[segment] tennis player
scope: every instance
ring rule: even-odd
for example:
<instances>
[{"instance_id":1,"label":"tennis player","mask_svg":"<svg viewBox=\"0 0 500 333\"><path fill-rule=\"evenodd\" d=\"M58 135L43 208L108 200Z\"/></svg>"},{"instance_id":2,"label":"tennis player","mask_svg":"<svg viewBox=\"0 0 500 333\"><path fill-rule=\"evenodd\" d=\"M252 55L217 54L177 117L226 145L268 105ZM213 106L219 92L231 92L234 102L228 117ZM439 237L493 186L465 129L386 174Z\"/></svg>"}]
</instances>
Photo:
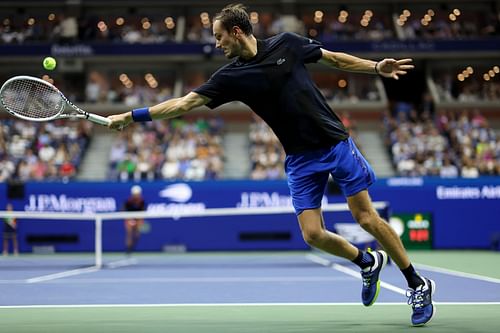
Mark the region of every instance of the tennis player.
<instances>
[{"instance_id":1,"label":"tennis player","mask_svg":"<svg viewBox=\"0 0 500 333\"><path fill-rule=\"evenodd\" d=\"M127 255L131 255L139 239L140 235L140 229L144 222L143 218L129 218L124 221L125 225L126 235L126 251ZM131 187L130 195L124 204L124 211L145 211L145 202L142 196L142 189L139 185L135 185Z\"/></svg>"},{"instance_id":2,"label":"tennis player","mask_svg":"<svg viewBox=\"0 0 500 333\"><path fill-rule=\"evenodd\" d=\"M415 326L423 325L431 320L435 311L432 301L435 282L419 275L412 266L400 239L390 226L380 217L372 205L367 189L376 179L373 170L358 150L339 118L330 108L308 73L305 64L317 62L342 70L380 75L387 78L397 79L413 67L411 59L384 59L377 62L363 59L347 54L326 50L316 41L291 33L282 33L265 40L257 40L252 33L252 26L244 6L239 4L226 7L214 17L213 28L217 48L222 49L225 56L233 61L217 70L208 81L183 97L171 99L154 106L137 109L121 114L109 116L111 129L119 129L131 123L176 117L204 104L212 108L231 101L241 101L251 107L273 130L282 144L286 153L285 168L293 203L305 241L312 246L352 261L360 267L363 282L362 299L364 305L369 306L375 303L380 287L379 275L387 262L387 254L383 251L366 252L360 250L338 235L325 229L321 208L321 200L330 174L343 191L352 214L361 227L374 236L401 270L408 283L408 297L413 309L412 322Z\"/></svg>"},{"instance_id":3,"label":"tennis player","mask_svg":"<svg viewBox=\"0 0 500 333\"><path fill-rule=\"evenodd\" d=\"M9 251L8 252L9 246L9 239L12 240L13 253L16 257L19 253L17 237L17 219L10 217L3 217L4 224L3 237L3 250L2 252L3 256L7 256ZM13 211L13 205L9 202L6 207L6 211Z\"/></svg>"}]
</instances>

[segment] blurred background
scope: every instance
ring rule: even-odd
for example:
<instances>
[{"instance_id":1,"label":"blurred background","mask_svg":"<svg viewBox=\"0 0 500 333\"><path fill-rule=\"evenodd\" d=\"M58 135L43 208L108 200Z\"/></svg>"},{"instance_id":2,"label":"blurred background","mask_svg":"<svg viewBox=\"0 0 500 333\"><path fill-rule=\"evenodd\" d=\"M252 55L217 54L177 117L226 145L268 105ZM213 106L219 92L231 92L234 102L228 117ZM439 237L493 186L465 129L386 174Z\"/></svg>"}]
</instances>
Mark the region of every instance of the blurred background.
<instances>
[{"instance_id":1,"label":"blurred background","mask_svg":"<svg viewBox=\"0 0 500 333\"><path fill-rule=\"evenodd\" d=\"M264 38L288 30L321 41L326 49L345 52L371 59L412 57L417 68L398 81L338 71L316 64L310 65L310 74L380 177L370 192L375 200L390 202L394 225L402 226L407 245L417 248L498 248L500 237L500 134L500 1L352 1L293 0L289 1L246 1L256 38ZM7 112L0 113L0 210L10 203L19 211L92 213L119 211L135 183L141 186L148 211L191 211L222 207L275 207L291 205L283 169L284 152L272 131L244 105L235 101L212 111L202 108L170 121L134 124L119 134L85 121L26 122L10 117ZM81 108L104 116L158 103L185 94L207 80L214 71L228 61L213 47L212 16L228 3L222 1L88 0L58 1L5 1L0 2L0 82L16 75L34 75L52 83ZM292 249L305 247L295 224L274 227L285 229L285 239L268 232L270 227L248 222L235 223L216 240L186 239L177 223L147 222L138 250L158 251L173 244L189 249ZM63 232L60 225L39 227L19 222L20 252L49 248L55 251L84 251L92 248L92 241L83 236L85 232L74 226ZM122 250L123 234L115 224L115 236L105 237L104 250ZM344 202L334 184L330 184L324 199L327 203ZM53 71L44 70L41 63L45 56L56 57L59 66ZM243 230L266 233L254 243L241 237Z\"/></svg>"}]
</instances>

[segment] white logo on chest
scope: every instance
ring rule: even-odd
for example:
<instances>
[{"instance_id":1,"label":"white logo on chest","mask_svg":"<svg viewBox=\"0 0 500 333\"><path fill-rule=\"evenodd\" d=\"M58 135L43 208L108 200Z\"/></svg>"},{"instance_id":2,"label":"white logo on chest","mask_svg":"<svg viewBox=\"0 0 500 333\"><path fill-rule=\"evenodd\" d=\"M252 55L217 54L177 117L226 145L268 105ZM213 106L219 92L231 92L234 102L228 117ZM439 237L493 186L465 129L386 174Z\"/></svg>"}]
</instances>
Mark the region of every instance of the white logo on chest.
<instances>
[{"instance_id":1,"label":"white logo on chest","mask_svg":"<svg viewBox=\"0 0 500 333\"><path fill-rule=\"evenodd\" d=\"M277 60L276 63L278 65L284 64L283 63L287 60L285 58L281 58Z\"/></svg>"}]
</instances>

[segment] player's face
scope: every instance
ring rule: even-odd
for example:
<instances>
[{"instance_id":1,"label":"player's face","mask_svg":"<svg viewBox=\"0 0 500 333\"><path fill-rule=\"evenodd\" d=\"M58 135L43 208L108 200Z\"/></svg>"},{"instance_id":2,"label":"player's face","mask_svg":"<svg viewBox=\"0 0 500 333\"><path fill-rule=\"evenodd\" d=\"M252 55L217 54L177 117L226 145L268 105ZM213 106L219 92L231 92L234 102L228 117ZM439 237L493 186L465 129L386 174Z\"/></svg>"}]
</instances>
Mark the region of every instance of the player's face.
<instances>
[{"instance_id":1,"label":"player's face","mask_svg":"<svg viewBox=\"0 0 500 333\"><path fill-rule=\"evenodd\" d=\"M228 59L233 58L239 55L239 42L235 35L227 31L219 20L215 20L213 26L213 33L216 40L216 48L222 49L224 54Z\"/></svg>"}]
</instances>

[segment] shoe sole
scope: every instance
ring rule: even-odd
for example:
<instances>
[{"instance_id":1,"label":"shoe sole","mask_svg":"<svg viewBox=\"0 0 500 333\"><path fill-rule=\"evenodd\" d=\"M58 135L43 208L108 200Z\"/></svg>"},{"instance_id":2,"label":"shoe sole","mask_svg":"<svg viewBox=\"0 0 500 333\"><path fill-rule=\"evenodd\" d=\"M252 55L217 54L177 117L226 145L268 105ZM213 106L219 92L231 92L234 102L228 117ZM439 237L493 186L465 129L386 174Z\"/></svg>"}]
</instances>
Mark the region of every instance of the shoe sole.
<instances>
[{"instance_id":1,"label":"shoe sole","mask_svg":"<svg viewBox=\"0 0 500 333\"><path fill-rule=\"evenodd\" d=\"M388 261L388 257L385 251L379 250L380 251L375 251L382 255L382 265L380 269L380 273L383 270L386 265ZM364 305L368 307L373 305L376 301L378 297L380 290L380 274L377 283L377 288L376 293L372 301L372 302L367 305Z\"/></svg>"},{"instance_id":2,"label":"shoe sole","mask_svg":"<svg viewBox=\"0 0 500 333\"><path fill-rule=\"evenodd\" d=\"M436 313L436 308L433 301L431 301L432 307L433 309L432 314L428 321L418 324L412 326L416 327L423 326L431 321L434 317ZM431 297L433 296L436 289L436 283L432 280L430 279L426 279L430 282L431 286Z\"/></svg>"}]
</instances>

